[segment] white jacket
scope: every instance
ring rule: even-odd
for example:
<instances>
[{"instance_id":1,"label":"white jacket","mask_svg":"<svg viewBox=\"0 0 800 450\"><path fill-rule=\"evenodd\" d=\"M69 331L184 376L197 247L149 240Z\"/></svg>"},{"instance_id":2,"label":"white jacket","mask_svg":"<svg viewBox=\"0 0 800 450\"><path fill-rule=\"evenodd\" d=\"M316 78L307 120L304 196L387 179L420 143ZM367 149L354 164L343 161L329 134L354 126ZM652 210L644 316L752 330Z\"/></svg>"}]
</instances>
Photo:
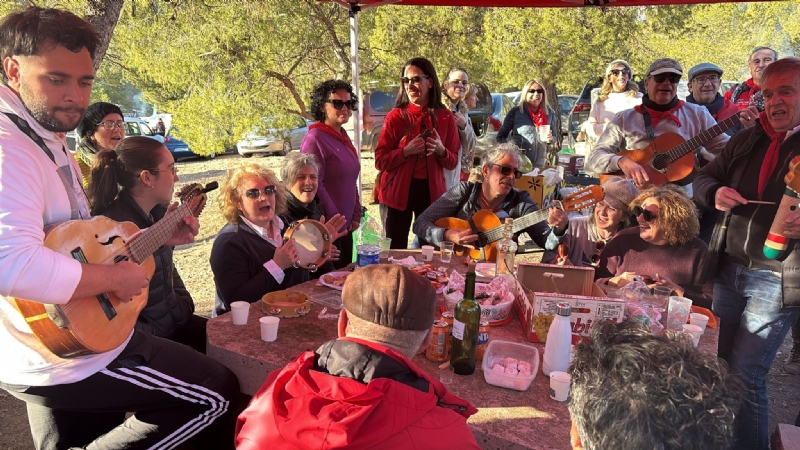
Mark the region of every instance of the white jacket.
<instances>
[{"instance_id":1,"label":"white jacket","mask_svg":"<svg viewBox=\"0 0 800 450\"><path fill-rule=\"evenodd\" d=\"M0 85L0 112L10 112L26 120L31 127L45 142L55 158L56 164L4 114L0 114L0 275L0 367L0 383L37 386L65 384L79 381L101 370L117 357L127 343L110 352L70 359L61 359L53 354L36 338L16 307L14 297L53 304L67 304L78 284L82 273L81 263L55 252L43 246L45 227L78 217L89 218L88 205L81 186L80 171L72 155L65 151L66 144L58 134L46 130L28 114L20 98L8 86ZM71 196L67 191L67 182L73 186Z\"/></svg>"}]
</instances>

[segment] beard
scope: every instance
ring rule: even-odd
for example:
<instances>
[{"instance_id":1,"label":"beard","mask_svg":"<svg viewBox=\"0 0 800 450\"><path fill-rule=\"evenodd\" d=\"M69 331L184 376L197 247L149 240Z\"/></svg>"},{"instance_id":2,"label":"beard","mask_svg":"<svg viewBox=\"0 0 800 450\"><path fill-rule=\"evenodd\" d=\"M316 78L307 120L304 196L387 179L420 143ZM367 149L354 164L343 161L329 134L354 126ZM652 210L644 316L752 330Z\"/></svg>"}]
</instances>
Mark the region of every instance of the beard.
<instances>
[{"instance_id":1,"label":"beard","mask_svg":"<svg viewBox=\"0 0 800 450\"><path fill-rule=\"evenodd\" d=\"M74 130L86 111L86 108L82 108L78 106L64 107L54 107L49 109L45 98L36 98L27 87L25 83L21 83L19 95L28 113L45 129L52 132L68 132ZM68 122L60 120L55 116L58 111L78 113L77 118Z\"/></svg>"}]
</instances>

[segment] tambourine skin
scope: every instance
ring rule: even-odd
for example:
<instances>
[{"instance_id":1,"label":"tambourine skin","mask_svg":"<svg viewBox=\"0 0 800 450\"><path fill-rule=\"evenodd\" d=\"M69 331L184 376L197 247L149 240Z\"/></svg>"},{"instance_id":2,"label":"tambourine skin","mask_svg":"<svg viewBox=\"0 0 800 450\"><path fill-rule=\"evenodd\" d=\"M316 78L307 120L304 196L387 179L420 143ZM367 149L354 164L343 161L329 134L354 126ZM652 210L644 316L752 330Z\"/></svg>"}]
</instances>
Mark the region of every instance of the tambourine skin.
<instances>
[{"instance_id":1,"label":"tambourine skin","mask_svg":"<svg viewBox=\"0 0 800 450\"><path fill-rule=\"evenodd\" d=\"M299 258L294 267L304 268L313 272L317 270L326 260L330 254L332 243L331 236L327 229L321 222L311 219L304 219L291 223L288 227L284 235L284 243L293 238L299 254Z\"/></svg>"}]
</instances>

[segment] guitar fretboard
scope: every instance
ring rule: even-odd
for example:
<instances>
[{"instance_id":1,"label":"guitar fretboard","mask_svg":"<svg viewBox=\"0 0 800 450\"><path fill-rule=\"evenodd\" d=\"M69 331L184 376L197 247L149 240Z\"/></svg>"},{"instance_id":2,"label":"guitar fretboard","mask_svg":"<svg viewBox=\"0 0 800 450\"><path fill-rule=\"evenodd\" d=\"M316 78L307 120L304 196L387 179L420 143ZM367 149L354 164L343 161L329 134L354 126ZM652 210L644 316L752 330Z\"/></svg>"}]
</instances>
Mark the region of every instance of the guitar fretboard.
<instances>
[{"instance_id":1,"label":"guitar fretboard","mask_svg":"<svg viewBox=\"0 0 800 450\"><path fill-rule=\"evenodd\" d=\"M701 133L693 138L688 140L668 151L660 153L653 158L652 164L653 168L660 170L665 168L685 155L694 151L705 143L718 136L739 123L739 115L735 114Z\"/></svg>"},{"instance_id":2,"label":"guitar fretboard","mask_svg":"<svg viewBox=\"0 0 800 450\"><path fill-rule=\"evenodd\" d=\"M189 215L193 215L188 203L183 203L156 223L134 237L127 245L128 250L137 264L141 264L171 237L183 225L183 218Z\"/></svg>"},{"instance_id":3,"label":"guitar fretboard","mask_svg":"<svg viewBox=\"0 0 800 450\"><path fill-rule=\"evenodd\" d=\"M515 234L531 226L547 219L549 215L549 211L546 208L545 210L539 210L517 219L515 219L512 225L512 233ZM478 235L483 238L484 238L486 243L496 242L504 237L505 225L500 225Z\"/></svg>"}]
</instances>

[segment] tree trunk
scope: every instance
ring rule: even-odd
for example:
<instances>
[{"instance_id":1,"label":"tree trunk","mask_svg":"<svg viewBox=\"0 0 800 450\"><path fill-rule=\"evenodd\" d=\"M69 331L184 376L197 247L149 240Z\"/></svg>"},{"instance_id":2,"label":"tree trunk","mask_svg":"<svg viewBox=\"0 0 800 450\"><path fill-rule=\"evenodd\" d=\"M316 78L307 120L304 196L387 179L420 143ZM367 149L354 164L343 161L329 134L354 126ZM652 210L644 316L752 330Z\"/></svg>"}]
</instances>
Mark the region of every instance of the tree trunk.
<instances>
[{"instance_id":1,"label":"tree trunk","mask_svg":"<svg viewBox=\"0 0 800 450\"><path fill-rule=\"evenodd\" d=\"M98 70L104 58L119 19L124 0L87 0L87 10L85 18L94 27L100 38L100 42L96 50L93 63L96 72Z\"/></svg>"}]
</instances>

